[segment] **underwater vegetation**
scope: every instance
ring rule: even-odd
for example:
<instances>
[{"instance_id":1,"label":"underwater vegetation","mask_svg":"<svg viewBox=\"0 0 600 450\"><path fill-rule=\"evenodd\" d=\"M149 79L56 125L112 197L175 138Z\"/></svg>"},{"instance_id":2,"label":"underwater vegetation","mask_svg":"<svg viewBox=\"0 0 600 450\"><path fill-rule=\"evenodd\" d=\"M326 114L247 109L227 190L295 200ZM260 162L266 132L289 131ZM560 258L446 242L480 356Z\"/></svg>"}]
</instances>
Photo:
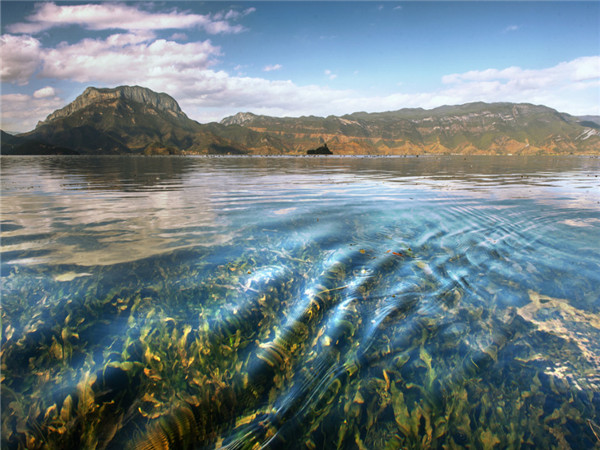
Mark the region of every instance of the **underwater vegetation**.
<instances>
[{"instance_id":1,"label":"underwater vegetation","mask_svg":"<svg viewBox=\"0 0 600 450\"><path fill-rule=\"evenodd\" d=\"M379 255L356 246L323 253L318 243L309 243L293 254L271 248L249 248L237 254L226 247L207 251L179 251L130 264L76 272L77 267L62 267L61 274L48 276L42 267L12 267L5 277L2 310L2 448L111 448L154 449L212 447L241 448L270 447L317 448L588 448L599 447L600 368L597 335L600 329L599 314L582 311L561 300L530 291L522 307L506 307L489 296L475 295L466 280L442 281L429 265L431 250L401 245ZM461 263L459 254L447 260L448 266Z\"/></svg>"}]
</instances>

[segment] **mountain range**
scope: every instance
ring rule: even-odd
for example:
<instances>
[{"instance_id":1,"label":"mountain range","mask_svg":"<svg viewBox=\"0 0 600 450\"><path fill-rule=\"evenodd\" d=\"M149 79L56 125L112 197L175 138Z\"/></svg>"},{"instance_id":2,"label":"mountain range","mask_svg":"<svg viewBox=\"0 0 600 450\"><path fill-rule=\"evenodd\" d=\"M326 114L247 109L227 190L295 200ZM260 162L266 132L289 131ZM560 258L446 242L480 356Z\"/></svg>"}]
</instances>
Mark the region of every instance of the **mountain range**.
<instances>
[{"instance_id":1,"label":"mountain range","mask_svg":"<svg viewBox=\"0 0 600 450\"><path fill-rule=\"evenodd\" d=\"M509 103L472 103L455 106L444 106L429 110L419 108L377 113L358 112L342 116L282 118L242 113L223 119L220 123L201 124L187 117L173 97L138 86L122 86L111 89L89 87L71 103L51 114L31 131L14 136L1 132L2 154L81 154L85 155L144 154L259 154L304 155L310 149L326 144L333 153L341 155L439 154L600 154L600 116L575 117L544 106Z\"/></svg>"}]
</instances>

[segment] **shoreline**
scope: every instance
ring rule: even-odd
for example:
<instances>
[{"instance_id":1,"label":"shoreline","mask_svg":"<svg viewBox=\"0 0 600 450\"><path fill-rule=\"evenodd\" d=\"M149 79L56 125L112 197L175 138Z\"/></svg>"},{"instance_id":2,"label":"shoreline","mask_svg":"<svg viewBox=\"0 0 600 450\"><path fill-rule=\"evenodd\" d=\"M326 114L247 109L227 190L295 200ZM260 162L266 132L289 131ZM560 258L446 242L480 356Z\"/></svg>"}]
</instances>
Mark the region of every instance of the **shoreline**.
<instances>
[{"instance_id":1,"label":"shoreline","mask_svg":"<svg viewBox=\"0 0 600 450\"><path fill-rule=\"evenodd\" d=\"M526 155L520 154L437 154L430 153L424 154L382 155L280 155L273 154L229 155L203 154L157 155L133 154L124 154L113 155L101 154L88 154L68 155L60 154L38 155L8 155L0 154L1 158L53 157L70 158L120 158L124 157L139 158L212 158L216 159L223 158L231 159L240 158L267 158L290 159L388 159L415 158L455 158L459 157L468 158L535 158L562 157L566 158L577 157L596 159L600 159L600 153L564 154L530 154Z\"/></svg>"}]
</instances>

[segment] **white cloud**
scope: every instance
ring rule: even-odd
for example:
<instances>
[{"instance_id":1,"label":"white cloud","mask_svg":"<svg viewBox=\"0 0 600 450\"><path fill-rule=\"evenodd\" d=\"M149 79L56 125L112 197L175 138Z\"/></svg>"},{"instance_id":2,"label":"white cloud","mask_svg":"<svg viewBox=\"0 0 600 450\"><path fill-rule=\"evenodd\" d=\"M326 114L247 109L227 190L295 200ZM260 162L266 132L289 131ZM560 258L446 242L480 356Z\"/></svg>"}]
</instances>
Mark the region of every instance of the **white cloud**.
<instances>
[{"instance_id":1,"label":"white cloud","mask_svg":"<svg viewBox=\"0 0 600 450\"><path fill-rule=\"evenodd\" d=\"M314 85L299 86L289 80L268 80L260 78L244 77L234 77L222 71L205 70L198 76L193 84L189 84L186 93L182 98L182 103L189 105L217 107L228 106L239 108L267 107L272 108L283 108L289 111L308 111L312 108L320 109L328 102L350 95L350 91L335 90ZM186 95L193 92L193 95Z\"/></svg>"},{"instance_id":2,"label":"white cloud","mask_svg":"<svg viewBox=\"0 0 600 450\"><path fill-rule=\"evenodd\" d=\"M221 13L221 14L225 20L238 20L256 11L256 8L252 7L251 7L249 8L248 8L243 11L239 11L231 9L225 13Z\"/></svg>"},{"instance_id":3,"label":"white cloud","mask_svg":"<svg viewBox=\"0 0 600 450\"><path fill-rule=\"evenodd\" d=\"M335 80L333 79L337 78L337 74L332 73L332 71L328 69L327 68L324 72L324 74L331 80Z\"/></svg>"},{"instance_id":4,"label":"white cloud","mask_svg":"<svg viewBox=\"0 0 600 450\"><path fill-rule=\"evenodd\" d=\"M516 25L509 25L511 26L507 26L503 31L503 33L506 33L516 31L520 29L520 26Z\"/></svg>"},{"instance_id":5,"label":"white cloud","mask_svg":"<svg viewBox=\"0 0 600 450\"><path fill-rule=\"evenodd\" d=\"M179 43L162 39L153 40L152 32L115 34L103 39L85 39L75 44L62 44L53 49L45 50L43 57L43 67L39 76L52 78L73 80L83 83L93 82L143 84L153 80L165 80L178 84L178 78L189 71L200 71L210 66L213 62L212 58L219 55L219 47L213 46L209 40L201 42Z\"/></svg>"},{"instance_id":6,"label":"white cloud","mask_svg":"<svg viewBox=\"0 0 600 450\"><path fill-rule=\"evenodd\" d=\"M43 98L52 97L56 95L54 88L48 86L37 90L33 93L33 97L39 99Z\"/></svg>"},{"instance_id":7,"label":"white cloud","mask_svg":"<svg viewBox=\"0 0 600 450\"><path fill-rule=\"evenodd\" d=\"M0 96L0 102L2 106L2 111L0 123L0 129L12 132L24 132L33 129L38 121L45 119L50 113L65 105L63 101L56 97L36 97L23 94L7 94Z\"/></svg>"},{"instance_id":8,"label":"white cloud","mask_svg":"<svg viewBox=\"0 0 600 450\"><path fill-rule=\"evenodd\" d=\"M442 78L442 83L455 85L468 84L473 88L480 86L486 86L486 83L493 83L503 89L507 94L511 90L515 93L525 90L532 89L536 90L547 89L569 83L600 80L600 56L591 56L578 58L567 62L562 62L555 66L542 69L525 69L515 66L503 69L492 69L469 71L464 73L447 75Z\"/></svg>"},{"instance_id":9,"label":"white cloud","mask_svg":"<svg viewBox=\"0 0 600 450\"><path fill-rule=\"evenodd\" d=\"M279 64L275 64L273 65L268 65L263 68L263 71L267 72L274 71L282 69L283 66Z\"/></svg>"},{"instance_id":10,"label":"white cloud","mask_svg":"<svg viewBox=\"0 0 600 450\"><path fill-rule=\"evenodd\" d=\"M41 43L36 39L29 36L17 36L6 34L0 37L0 58L2 62L0 70L1 78L2 82L16 83L20 85L25 85L38 68L41 61Z\"/></svg>"},{"instance_id":11,"label":"white cloud","mask_svg":"<svg viewBox=\"0 0 600 450\"><path fill-rule=\"evenodd\" d=\"M78 25L91 30L108 30L113 29L140 30L182 29L196 27L202 28L210 34L240 33L246 29L242 25L229 23L254 11L254 8L249 8L241 13L234 10L214 15L205 15L180 12L174 9L169 12L154 12L120 3L107 2L99 4L69 5L57 5L53 3L45 3L37 4L35 12L27 18L27 22L10 25L6 28L12 33L20 33L35 34L56 27L72 25Z\"/></svg>"},{"instance_id":12,"label":"white cloud","mask_svg":"<svg viewBox=\"0 0 600 450\"><path fill-rule=\"evenodd\" d=\"M202 79L197 79L193 85L189 85L185 93L179 96L181 106L189 116L202 122L217 120L241 111L251 111L258 114L263 114L283 116L296 116L313 114L326 115L334 110L339 113L348 111L344 109L344 104L348 99L357 96L354 92L347 90L335 90L315 85L299 86L289 80L268 80L260 78L242 77L235 77L223 72L214 72L209 70L202 73Z\"/></svg>"}]
</instances>

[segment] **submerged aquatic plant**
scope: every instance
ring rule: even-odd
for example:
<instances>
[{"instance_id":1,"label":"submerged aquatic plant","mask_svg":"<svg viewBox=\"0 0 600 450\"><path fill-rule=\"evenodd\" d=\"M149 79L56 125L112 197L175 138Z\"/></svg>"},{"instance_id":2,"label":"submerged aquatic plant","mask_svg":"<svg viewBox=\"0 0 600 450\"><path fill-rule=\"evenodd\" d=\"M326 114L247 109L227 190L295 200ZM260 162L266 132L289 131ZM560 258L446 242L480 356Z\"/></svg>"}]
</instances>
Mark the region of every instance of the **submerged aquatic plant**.
<instances>
[{"instance_id":1,"label":"submerged aquatic plant","mask_svg":"<svg viewBox=\"0 0 600 450\"><path fill-rule=\"evenodd\" d=\"M464 303L465 290L456 285L440 293L437 304L427 303L433 277L421 261L386 255L370 275L352 283L370 261L367 252L352 251L315 276L317 282L297 299L299 274L310 272L309 248L293 259L277 252L260 267L258 253L251 251L227 265L212 266L199 285L192 281L199 275L164 258L143 262L147 283L141 288L133 280L108 290L104 282L114 275L106 273L71 280L69 299L61 308L42 298L30 319L24 307L19 340L13 319L23 305L7 301L2 312L12 319L5 329L2 353L3 442L10 448L102 448L132 441L132 449L189 448L208 445L245 446L298 442L307 447L422 448L446 446L507 447L527 444L551 448L584 443L597 446L595 421L597 406L594 352L559 328L552 333L540 316L543 310L560 312L551 319L564 325L588 316L562 302L530 292L531 302L520 308L502 311ZM540 356L530 356L533 342L549 332L565 352L565 339L569 337L574 354L583 364L576 373L594 373L586 389L574 390L566 378L537 366ZM372 291L394 292L394 281L383 276L403 265L411 266L415 281L410 292L377 296ZM117 320L123 324L124 333L107 333ZM582 326L596 327L597 316L582 322ZM530 335L528 343L515 335Z\"/></svg>"}]
</instances>

